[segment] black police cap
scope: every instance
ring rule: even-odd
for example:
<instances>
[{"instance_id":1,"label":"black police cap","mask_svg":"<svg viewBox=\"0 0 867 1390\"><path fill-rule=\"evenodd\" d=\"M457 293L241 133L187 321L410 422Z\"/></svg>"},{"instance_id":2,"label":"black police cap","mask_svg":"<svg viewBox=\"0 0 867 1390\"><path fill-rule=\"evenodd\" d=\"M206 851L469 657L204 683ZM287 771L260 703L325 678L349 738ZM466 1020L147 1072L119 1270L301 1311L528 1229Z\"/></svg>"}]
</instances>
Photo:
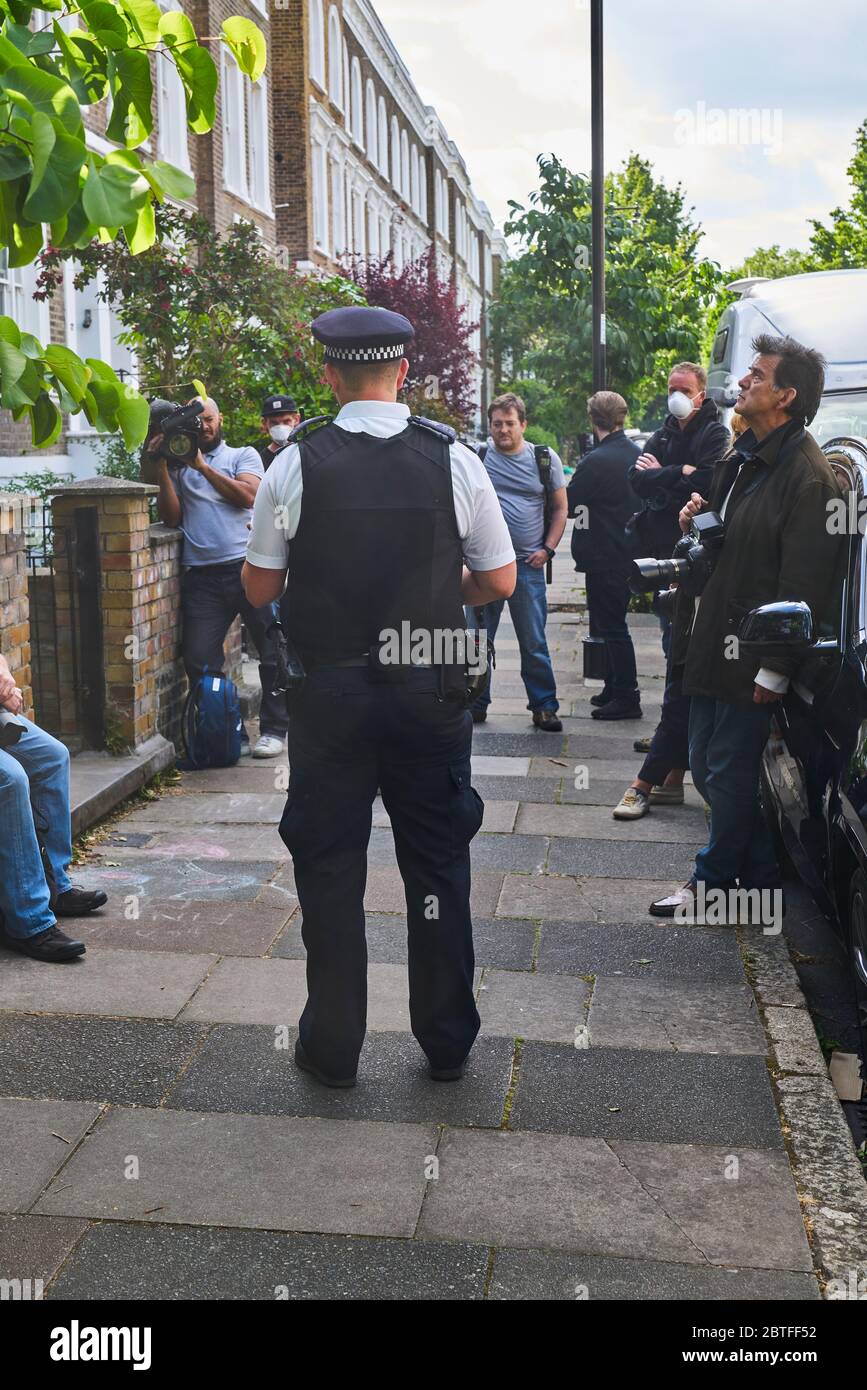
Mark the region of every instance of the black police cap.
<instances>
[{"instance_id":1,"label":"black police cap","mask_svg":"<svg viewBox=\"0 0 867 1390\"><path fill-rule=\"evenodd\" d=\"M273 395L266 398L262 405L262 417L285 413L298 413L298 407L295 401L291 396L283 395Z\"/></svg>"},{"instance_id":2,"label":"black police cap","mask_svg":"<svg viewBox=\"0 0 867 1390\"><path fill-rule=\"evenodd\" d=\"M385 309L353 306L328 311L317 318L311 326L314 337L325 345L325 358L335 362L355 363L397 361L403 357L407 346L416 334L411 322L402 315Z\"/></svg>"}]
</instances>

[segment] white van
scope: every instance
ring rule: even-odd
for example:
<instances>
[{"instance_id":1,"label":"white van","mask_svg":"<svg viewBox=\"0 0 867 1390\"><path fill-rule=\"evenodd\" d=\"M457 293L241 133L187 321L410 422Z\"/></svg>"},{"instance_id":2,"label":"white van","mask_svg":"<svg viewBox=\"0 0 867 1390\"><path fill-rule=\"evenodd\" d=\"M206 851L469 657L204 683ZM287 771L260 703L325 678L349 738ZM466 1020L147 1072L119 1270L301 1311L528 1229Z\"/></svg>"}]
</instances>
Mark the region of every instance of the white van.
<instances>
[{"instance_id":1,"label":"white van","mask_svg":"<svg viewBox=\"0 0 867 1390\"><path fill-rule=\"evenodd\" d=\"M726 288L740 292L742 297L723 311L714 340L708 372L708 393L722 409L727 422L738 393L737 383L753 360L752 341L761 332L788 336L822 353L827 362L825 392L817 415L809 428L820 445L837 436L867 437L867 268L809 273L776 279L745 279L733 282Z\"/></svg>"}]
</instances>

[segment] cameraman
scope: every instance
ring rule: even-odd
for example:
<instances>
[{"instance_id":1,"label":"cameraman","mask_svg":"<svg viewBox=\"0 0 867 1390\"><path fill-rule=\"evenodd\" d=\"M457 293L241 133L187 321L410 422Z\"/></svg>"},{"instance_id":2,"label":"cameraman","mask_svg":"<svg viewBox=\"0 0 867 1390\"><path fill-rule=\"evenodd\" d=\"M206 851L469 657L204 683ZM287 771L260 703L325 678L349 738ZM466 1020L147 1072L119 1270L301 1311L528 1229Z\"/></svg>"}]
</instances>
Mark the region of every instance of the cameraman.
<instances>
[{"instance_id":1,"label":"cameraman","mask_svg":"<svg viewBox=\"0 0 867 1390\"><path fill-rule=\"evenodd\" d=\"M70 938L57 927L58 916L85 916L108 901L104 892L76 888L66 872L72 858L71 821L69 791L69 755L67 747L22 717L20 737L0 748L0 945L48 964L72 960L86 952L84 943ZM0 710L20 717L24 701L4 656L0 655ZM42 832L45 852L44 862L37 836L37 824ZM45 864L52 880L49 886Z\"/></svg>"},{"instance_id":2,"label":"cameraman","mask_svg":"<svg viewBox=\"0 0 867 1390\"><path fill-rule=\"evenodd\" d=\"M775 702L780 700L802 660L797 654L770 647L764 662L739 652L733 639L745 614L763 604L791 598L809 603L816 626L836 617L845 539L829 533L827 503L841 494L829 462L805 427L816 414L824 386L824 361L818 353L789 338L761 335L752 343L756 357L741 382L736 408L749 426L715 476L708 503L696 492L680 514L680 528L686 534L695 515L709 505L725 521L725 536L714 567L698 601L678 593L672 658L686 661L682 688L692 699L689 729L690 766L694 782L711 809L709 844L697 854L694 875L682 889L650 905L651 915L666 917L693 910L700 880L709 889L780 889L780 876L771 835L758 801L760 767Z\"/></svg>"},{"instance_id":3,"label":"cameraman","mask_svg":"<svg viewBox=\"0 0 867 1390\"><path fill-rule=\"evenodd\" d=\"M201 446L190 463L177 467L160 452L163 441L159 426L165 422L166 408L152 411L152 424L157 426L146 444L147 453L158 456L159 516L166 525L180 528L184 536L181 589L183 626L182 646L185 669L192 684L207 670L221 672L224 664L223 644L231 623L240 613L259 653L261 688L260 736L253 751L254 758L274 758L284 751L288 722L284 699L271 693L275 684L274 605L254 609L240 585L253 504L263 473L263 463L253 447L230 448L222 437L222 417L215 402L209 398L200 417ZM251 752L246 731L242 731L242 755Z\"/></svg>"}]
</instances>

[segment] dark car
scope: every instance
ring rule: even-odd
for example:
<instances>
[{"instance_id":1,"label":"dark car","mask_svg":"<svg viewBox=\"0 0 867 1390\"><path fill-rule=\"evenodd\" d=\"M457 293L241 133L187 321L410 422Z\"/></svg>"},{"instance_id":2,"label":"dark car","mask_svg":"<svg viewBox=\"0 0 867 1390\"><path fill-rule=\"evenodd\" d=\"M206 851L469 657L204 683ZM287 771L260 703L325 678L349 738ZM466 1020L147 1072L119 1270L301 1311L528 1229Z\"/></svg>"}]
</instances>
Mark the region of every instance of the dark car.
<instances>
[{"instance_id":1,"label":"dark car","mask_svg":"<svg viewBox=\"0 0 867 1390\"><path fill-rule=\"evenodd\" d=\"M822 446L844 491L847 555L837 620L832 628L815 632L809 608L803 603L776 603L752 611L740 628L741 650L752 642L802 646L805 654L804 677L794 682L776 710L762 768L763 800L782 860L789 859L840 937L849 960L862 1041L862 1055L867 1059L867 537L867 438L837 438Z\"/></svg>"}]
</instances>

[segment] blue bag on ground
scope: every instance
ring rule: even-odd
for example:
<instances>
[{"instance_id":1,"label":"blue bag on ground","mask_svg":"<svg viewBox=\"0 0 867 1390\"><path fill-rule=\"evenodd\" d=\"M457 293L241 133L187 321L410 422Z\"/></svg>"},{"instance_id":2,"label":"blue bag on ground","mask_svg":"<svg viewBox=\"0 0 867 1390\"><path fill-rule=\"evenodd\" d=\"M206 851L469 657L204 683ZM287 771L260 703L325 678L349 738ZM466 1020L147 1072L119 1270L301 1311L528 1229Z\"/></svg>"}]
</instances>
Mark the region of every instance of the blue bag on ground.
<instances>
[{"instance_id":1,"label":"blue bag on ground","mask_svg":"<svg viewBox=\"0 0 867 1390\"><path fill-rule=\"evenodd\" d=\"M232 767L240 760L242 720L238 690L233 681L222 674L206 671L192 686L185 705L182 718L182 734L185 757L177 763L180 770L203 770L209 768Z\"/></svg>"}]
</instances>

